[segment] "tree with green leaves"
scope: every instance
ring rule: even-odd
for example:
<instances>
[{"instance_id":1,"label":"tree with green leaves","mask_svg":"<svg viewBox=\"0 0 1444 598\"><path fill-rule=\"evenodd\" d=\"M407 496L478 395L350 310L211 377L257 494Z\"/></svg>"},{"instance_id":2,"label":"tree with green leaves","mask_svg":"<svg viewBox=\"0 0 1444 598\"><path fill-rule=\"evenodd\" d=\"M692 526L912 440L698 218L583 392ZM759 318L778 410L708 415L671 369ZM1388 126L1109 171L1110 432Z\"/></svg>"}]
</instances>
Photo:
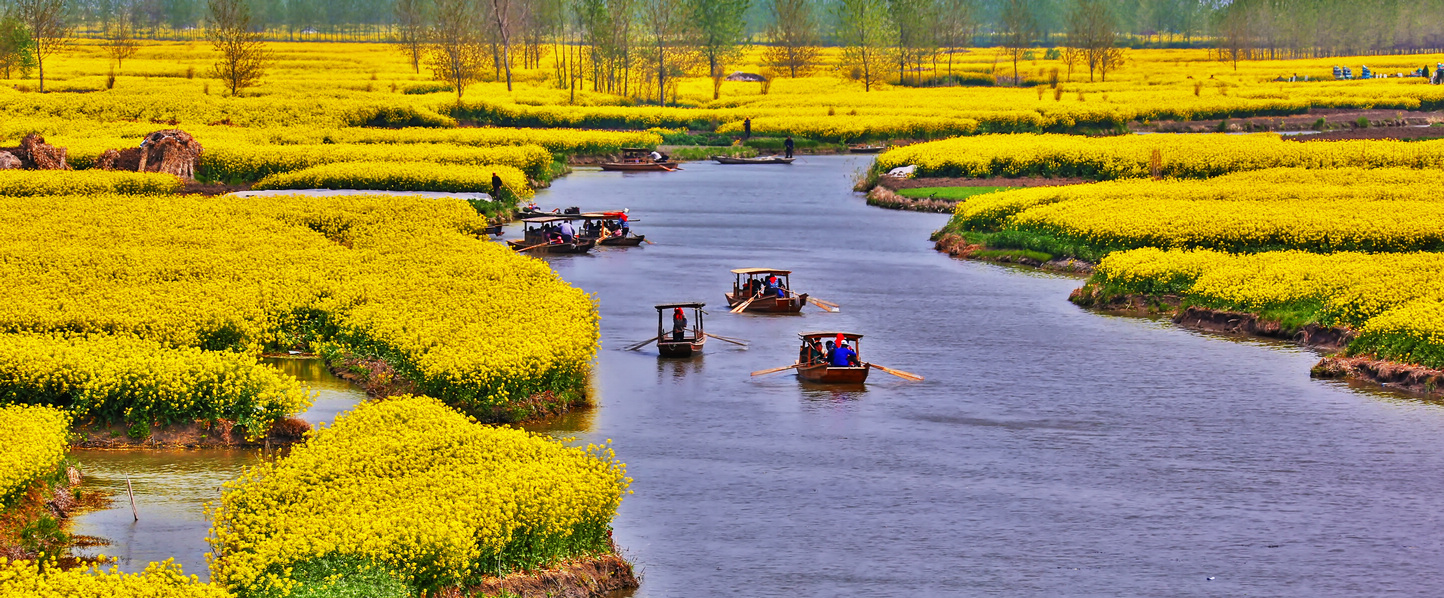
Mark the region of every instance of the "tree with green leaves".
<instances>
[{"instance_id":1,"label":"tree with green leaves","mask_svg":"<svg viewBox=\"0 0 1444 598\"><path fill-rule=\"evenodd\" d=\"M766 7L773 21L765 31L770 44L763 54L764 63L774 69L787 71L794 78L808 74L815 66L818 58L820 41L813 0L768 0Z\"/></svg>"},{"instance_id":2,"label":"tree with green leaves","mask_svg":"<svg viewBox=\"0 0 1444 598\"><path fill-rule=\"evenodd\" d=\"M22 77L28 77L31 69L36 67L33 42L28 30L20 21L12 16L0 17L0 69L4 74L4 78L12 79L17 71Z\"/></svg>"},{"instance_id":3,"label":"tree with green leaves","mask_svg":"<svg viewBox=\"0 0 1444 598\"><path fill-rule=\"evenodd\" d=\"M888 64L887 50L891 45L891 25L885 0L838 0L834 5L837 28L835 35L839 44L843 46L843 65L850 69L849 77L864 82L865 91L870 91L872 86L882 75Z\"/></svg>"},{"instance_id":4,"label":"tree with green leaves","mask_svg":"<svg viewBox=\"0 0 1444 598\"><path fill-rule=\"evenodd\" d=\"M690 0L691 23L695 29L697 50L706 63L709 77L713 80L713 99L719 99L721 86L726 75L727 65L741 54L746 27L744 16L750 6L750 0Z\"/></svg>"},{"instance_id":5,"label":"tree with green leaves","mask_svg":"<svg viewBox=\"0 0 1444 598\"><path fill-rule=\"evenodd\" d=\"M1020 82L1020 74L1018 65L1023 56L1032 46L1038 35L1038 27L1037 22L1026 0L1003 0L1003 4L1000 24L1002 39L1001 47L1010 58L1013 65L1013 82L1016 87Z\"/></svg>"},{"instance_id":6,"label":"tree with green leaves","mask_svg":"<svg viewBox=\"0 0 1444 598\"><path fill-rule=\"evenodd\" d=\"M15 0L12 6L18 19L28 31L31 42L32 54L39 72L39 91L44 93L45 77L44 62L46 58L62 50L69 45L74 29L74 21L70 5L64 0Z\"/></svg>"},{"instance_id":7,"label":"tree with green leaves","mask_svg":"<svg viewBox=\"0 0 1444 598\"><path fill-rule=\"evenodd\" d=\"M894 43L894 58L899 74L899 84L907 84L907 72L914 71L917 84L921 82L921 63L934 43L932 25L934 17L934 8L932 0L887 0L888 11L893 29L891 36Z\"/></svg>"},{"instance_id":8,"label":"tree with green leaves","mask_svg":"<svg viewBox=\"0 0 1444 598\"><path fill-rule=\"evenodd\" d=\"M468 0L435 0L435 17L427 31L428 42L425 60L435 79L448 83L456 93L459 105L467 86L482 79L485 73L488 55L486 42L481 33L486 24L477 8Z\"/></svg>"},{"instance_id":9,"label":"tree with green leaves","mask_svg":"<svg viewBox=\"0 0 1444 598\"><path fill-rule=\"evenodd\" d=\"M937 4L934 19L934 35L937 45L947 53L947 72L950 77L953 73L953 55L958 49L970 46L978 26L978 18L976 0L936 0Z\"/></svg>"},{"instance_id":10,"label":"tree with green leaves","mask_svg":"<svg viewBox=\"0 0 1444 598\"><path fill-rule=\"evenodd\" d=\"M639 7L647 48L643 56L644 66L646 71L645 78L656 85L659 105L666 105L668 90L675 88L675 80L685 75L694 61L691 50L694 46L692 35L694 31L690 22L691 12L683 0L641 0Z\"/></svg>"}]
</instances>

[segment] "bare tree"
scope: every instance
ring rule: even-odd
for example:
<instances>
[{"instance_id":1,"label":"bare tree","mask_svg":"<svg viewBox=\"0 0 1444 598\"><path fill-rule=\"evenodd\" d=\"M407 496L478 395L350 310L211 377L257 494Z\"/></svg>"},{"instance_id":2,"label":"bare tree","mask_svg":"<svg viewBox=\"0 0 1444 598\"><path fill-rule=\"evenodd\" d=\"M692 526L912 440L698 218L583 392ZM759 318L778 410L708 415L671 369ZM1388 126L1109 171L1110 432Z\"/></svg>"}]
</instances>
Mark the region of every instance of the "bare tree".
<instances>
[{"instance_id":1,"label":"bare tree","mask_svg":"<svg viewBox=\"0 0 1444 598\"><path fill-rule=\"evenodd\" d=\"M134 36L134 23L131 7L120 7L105 26L103 46L108 56L115 61L117 70L123 67L123 60L134 56L138 50L138 43Z\"/></svg>"},{"instance_id":2,"label":"bare tree","mask_svg":"<svg viewBox=\"0 0 1444 598\"><path fill-rule=\"evenodd\" d=\"M1121 49L1116 47L1116 24L1113 16L1102 0L1075 0L1068 16L1068 47L1075 48L1082 53L1082 61L1087 64L1092 82L1096 71L1102 71L1102 76L1106 81L1106 74L1121 62Z\"/></svg>"},{"instance_id":3,"label":"bare tree","mask_svg":"<svg viewBox=\"0 0 1444 598\"><path fill-rule=\"evenodd\" d=\"M482 79L485 72L487 53L486 43L480 34L483 24L481 16L468 0L436 0L436 17L427 32L428 44L425 60L434 77L451 85L456 92L459 105L466 86Z\"/></svg>"},{"instance_id":4,"label":"bare tree","mask_svg":"<svg viewBox=\"0 0 1444 598\"><path fill-rule=\"evenodd\" d=\"M819 53L819 40L817 20L815 16L812 0L769 0L767 6L772 17L772 24L766 29L770 44L763 54L764 62L771 67L787 70L791 77L806 76L815 66Z\"/></svg>"},{"instance_id":5,"label":"bare tree","mask_svg":"<svg viewBox=\"0 0 1444 598\"><path fill-rule=\"evenodd\" d=\"M44 62L46 58L62 50L69 45L74 27L70 9L65 0L15 0L13 5L16 15L20 21L29 31L33 53L39 72L39 91L44 92L45 77Z\"/></svg>"},{"instance_id":6,"label":"bare tree","mask_svg":"<svg viewBox=\"0 0 1444 598\"><path fill-rule=\"evenodd\" d=\"M910 70L914 70L916 82L921 84L921 63L933 43L931 22L934 18L932 0L888 0L888 10L893 28L892 40L895 44L894 55L899 74L899 84L907 84L906 74Z\"/></svg>"},{"instance_id":7,"label":"bare tree","mask_svg":"<svg viewBox=\"0 0 1444 598\"><path fill-rule=\"evenodd\" d=\"M398 44L408 57L416 73L420 73L421 61L426 45L426 36L431 6L429 0L395 0L394 15L397 34L396 39Z\"/></svg>"},{"instance_id":8,"label":"bare tree","mask_svg":"<svg viewBox=\"0 0 1444 598\"><path fill-rule=\"evenodd\" d=\"M505 72L505 81L509 92L513 90L513 84L511 54L511 43L514 31L514 24L525 18L520 13L525 9L525 2L517 0L489 0L491 16L498 39L501 43L500 62Z\"/></svg>"},{"instance_id":9,"label":"bare tree","mask_svg":"<svg viewBox=\"0 0 1444 598\"><path fill-rule=\"evenodd\" d=\"M866 91L870 91L872 85L882 74L887 62L886 50L891 44L890 33L892 29L884 0L838 0L834 6L838 25L836 36L838 43L844 47L843 64L851 69L850 78L863 81Z\"/></svg>"},{"instance_id":10,"label":"bare tree","mask_svg":"<svg viewBox=\"0 0 1444 598\"><path fill-rule=\"evenodd\" d=\"M959 48L964 48L970 45L977 28L977 8L974 0L938 0L935 21L935 35L937 43L947 54L947 72L950 77L953 72L953 56Z\"/></svg>"},{"instance_id":11,"label":"bare tree","mask_svg":"<svg viewBox=\"0 0 1444 598\"><path fill-rule=\"evenodd\" d=\"M1020 81L1018 64L1022 57L1031 47L1037 36L1037 22L1029 9L1027 0L1004 0L1000 23L1003 36L1002 47L1013 63L1013 80L1015 87Z\"/></svg>"},{"instance_id":12,"label":"bare tree","mask_svg":"<svg viewBox=\"0 0 1444 598\"><path fill-rule=\"evenodd\" d=\"M222 81L235 97L244 88L256 85L263 76L270 59L260 32L255 30L249 6L245 0L208 0L207 36L213 47L222 55L212 68L212 75Z\"/></svg>"}]
</instances>

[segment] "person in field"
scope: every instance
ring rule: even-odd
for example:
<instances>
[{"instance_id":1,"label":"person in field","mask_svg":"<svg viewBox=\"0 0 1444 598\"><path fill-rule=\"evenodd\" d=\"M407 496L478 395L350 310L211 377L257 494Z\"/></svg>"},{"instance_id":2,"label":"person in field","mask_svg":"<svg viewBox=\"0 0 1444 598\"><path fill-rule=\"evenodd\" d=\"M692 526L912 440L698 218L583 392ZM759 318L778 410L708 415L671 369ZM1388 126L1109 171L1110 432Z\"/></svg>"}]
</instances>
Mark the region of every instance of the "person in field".
<instances>
[{"instance_id":1,"label":"person in field","mask_svg":"<svg viewBox=\"0 0 1444 598\"><path fill-rule=\"evenodd\" d=\"M794 140L789 134L785 139L784 143L785 153L785 158L792 158L794 154L795 144Z\"/></svg>"},{"instance_id":2,"label":"person in field","mask_svg":"<svg viewBox=\"0 0 1444 598\"><path fill-rule=\"evenodd\" d=\"M674 341L683 341L684 335L687 325L687 320L682 308L674 308L672 333Z\"/></svg>"},{"instance_id":3,"label":"person in field","mask_svg":"<svg viewBox=\"0 0 1444 598\"><path fill-rule=\"evenodd\" d=\"M492 195L494 199L500 199L502 193L505 189L504 183L497 173L493 172L491 182Z\"/></svg>"},{"instance_id":4,"label":"person in field","mask_svg":"<svg viewBox=\"0 0 1444 598\"><path fill-rule=\"evenodd\" d=\"M750 139L751 135L751 122L750 117L744 119L744 132L743 139L746 140Z\"/></svg>"}]
</instances>

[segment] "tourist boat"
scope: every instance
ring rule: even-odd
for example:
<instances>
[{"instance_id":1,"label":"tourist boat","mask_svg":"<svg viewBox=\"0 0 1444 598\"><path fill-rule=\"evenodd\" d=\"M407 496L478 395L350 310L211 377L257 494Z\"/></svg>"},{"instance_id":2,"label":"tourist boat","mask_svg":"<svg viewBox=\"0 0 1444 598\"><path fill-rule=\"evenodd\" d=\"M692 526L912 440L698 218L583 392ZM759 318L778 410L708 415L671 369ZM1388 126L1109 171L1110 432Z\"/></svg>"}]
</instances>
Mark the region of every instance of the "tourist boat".
<instances>
[{"instance_id":1,"label":"tourist boat","mask_svg":"<svg viewBox=\"0 0 1444 598\"><path fill-rule=\"evenodd\" d=\"M645 235L629 234L625 236L613 234L603 238L595 233L580 229L579 233L584 238L595 239L598 246L637 246L645 242ZM605 225L611 231L620 231L620 217L624 214L620 211L610 211L608 212L591 212L579 214L578 218L588 223L594 223L599 222ZM596 231L600 229L592 229Z\"/></svg>"},{"instance_id":2,"label":"tourist boat","mask_svg":"<svg viewBox=\"0 0 1444 598\"><path fill-rule=\"evenodd\" d=\"M734 309L746 303L741 311L769 313L799 313L808 302L808 295L791 293L789 279L790 271L768 268L744 268L730 271L734 274L734 284L732 292L724 294L729 307ZM779 278L780 296L759 296L769 275Z\"/></svg>"},{"instance_id":3,"label":"tourist boat","mask_svg":"<svg viewBox=\"0 0 1444 598\"><path fill-rule=\"evenodd\" d=\"M498 236L503 234L503 223L496 223L498 224L489 225L485 230L486 233L491 235Z\"/></svg>"},{"instance_id":4,"label":"tourist boat","mask_svg":"<svg viewBox=\"0 0 1444 598\"><path fill-rule=\"evenodd\" d=\"M542 253L567 254L586 253L596 245L595 240L574 235L574 242L552 242L549 236L554 228L561 222L575 219L575 217L552 216L523 219L523 238L519 240L506 240L507 244L515 250Z\"/></svg>"},{"instance_id":5,"label":"tourist boat","mask_svg":"<svg viewBox=\"0 0 1444 598\"><path fill-rule=\"evenodd\" d=\"M713 156L712 159L721 164L790 164L796 159L778 156L772 156L748 158L744 158L721 156Z\"/></svg>"},{"instance_id":6,"label":"tourist boat","mask_svg":"<svg viewBox=\"0 0 1444 598\"><path fill-rule=\"evenodd\" d=\"M862 144L848 145L848 152L858 154L876 154L886 149L886 146L875 146Z\"/></svg>"},{"instance_id":7,"label":"tourist boat","mask_svg":"<svg viewBox=\"0 0 1444 598\"><path fill-rule=\"evenodd\" d=\"M643 148L624 148L622 157L619 161L611 162L604 162L599 165L605 171L666 172L678 170L677 164L669 160L655 161L650 156L651 150Z\"/></svg>"},{"instance_id":8,"label":"tourist boat","mask_svg":"<svg viewBox=\"0 0 1444 598\"><path fill-rule=\"evenodd\" d=\"M843 332L806 332L799 334L801 345L795 375L801 380L806 382L828 384L860 384L866 381L872 365L860 360L860 339L863 335ZM827 363L825 343L840 336L849 343L852 349L858 352L857 366L836 367Z\"/></svg>"},{"instance_id":9,"label":"tourist boat","mask_svg":"<svg viewBox=\"0 0 1444 598\"><path fill-rule=\"evenodd\" d=\"M658 327L657 346L661 357L674 358L686 358L702 352L707 338L704 328L703 317L705 313L701 308L706 304L699 302L686 302L655 305L658 312ZM665 326L669 310L691 309L693 313L693 327L680 331L680 336L670 327Z\"/></svg>"}]
</instances>

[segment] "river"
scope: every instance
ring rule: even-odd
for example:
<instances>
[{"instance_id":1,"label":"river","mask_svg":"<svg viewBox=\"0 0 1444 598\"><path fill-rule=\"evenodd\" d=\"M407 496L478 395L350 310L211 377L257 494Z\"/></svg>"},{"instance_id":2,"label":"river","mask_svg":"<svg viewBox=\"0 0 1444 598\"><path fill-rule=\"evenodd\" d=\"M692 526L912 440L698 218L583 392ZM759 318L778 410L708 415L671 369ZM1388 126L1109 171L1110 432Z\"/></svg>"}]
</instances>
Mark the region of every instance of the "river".
<instances>
[{"instance_id":1,"label":"river","mask_svg":"<svg viewBox=\"0 0 1444 598\"><path fill-rule=\"evenodd\" d=\"M582 170L558 180L536 198L544 207L631 208L635 228L657 244L548 258L563 278L596 295L602 316L602 339L592 386L600 407L541 428L594 441L610 440L635 481L615 521L616 539L644 576L638 596L931 596L935 595L1188 596L1437 595L1444 591L1440 554L1444 520L1434 502L1444 491L1444 413L1438 404L1309 379L1317 354L1287 345L1202 335L1146 319L1101 316L1072 306L1066 296L1081 280L947 258L933 251L927 238L947 217L873 209L849 188L867 159L807 156L791 167L690 164L677 173L616 174ZM805 388L787 373L753 379L748 372L791 363L803 329L863 332L863 359L924 375L918 384L875 372L864 389ZM721 301L734 267L791 268L793 288L842 305L838 314L809 307L801 316L732 315ZM621 350L656 331L655 302L708 301L708 331L751 340L749 349L709 341L704 357L661 361L653 349ZM192 542L170 546L192 573L203 573Z\"/></svg>"}]
</instances>

